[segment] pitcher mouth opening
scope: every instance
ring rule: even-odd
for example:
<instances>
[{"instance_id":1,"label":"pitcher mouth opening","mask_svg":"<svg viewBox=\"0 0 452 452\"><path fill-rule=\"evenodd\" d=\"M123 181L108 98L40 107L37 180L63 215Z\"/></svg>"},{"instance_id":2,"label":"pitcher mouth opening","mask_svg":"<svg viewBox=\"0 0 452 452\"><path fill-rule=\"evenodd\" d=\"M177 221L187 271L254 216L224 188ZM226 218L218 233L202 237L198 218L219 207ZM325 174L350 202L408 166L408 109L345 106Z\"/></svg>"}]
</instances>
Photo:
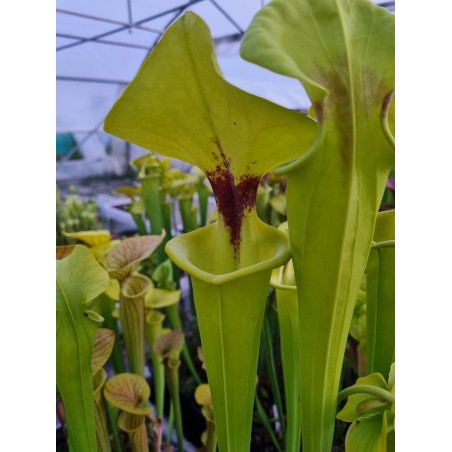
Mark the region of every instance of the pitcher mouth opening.
<instances>
[{"instance_id":1,"label":"pitcher mouth opening","mask_svg":"<svg viewBox=\"0 0 452 452\"><path fill-rule=\"evenodd\" d=\"M121 290L121 294L125 297L129 299L135 299L144 296L152 285L152 281L146 276L139 273L135 272L127 279L124 286Z\"/></svg>"},{"instance_id":2,"label":"pitcher mouth opening","mask_svg":"<svg viewBox=\"0 0 452 452\"><path fill-rule=\"evenodd\" d=\"M165 250L173 262L186 272L204 282L215 285L219 285L260 272L270 270L285 264L291 258L289 241L286 234L274 228L263 223L259 227L262 231L257 241L256 246L261 248L263 259L259 260L254 264L229 272L218 274L212 273L205 262L205 256L215 253L216 224L215 223L189 233L173 238L167 243ZM202 258L204 255L204 263Z\"/></svg>"}]
</instances>

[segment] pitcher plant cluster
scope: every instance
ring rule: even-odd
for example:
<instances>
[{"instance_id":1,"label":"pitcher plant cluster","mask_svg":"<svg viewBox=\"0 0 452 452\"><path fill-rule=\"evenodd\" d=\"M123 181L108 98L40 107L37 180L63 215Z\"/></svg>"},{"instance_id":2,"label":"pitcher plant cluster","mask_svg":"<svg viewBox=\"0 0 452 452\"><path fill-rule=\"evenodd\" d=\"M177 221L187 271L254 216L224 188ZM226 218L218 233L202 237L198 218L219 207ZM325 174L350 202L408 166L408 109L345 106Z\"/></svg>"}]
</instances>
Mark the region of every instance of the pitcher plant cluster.
<instances>
[{"instance_id":1,"label":"pitcher plant cluster","mask_svg":"<svg viewBox=\"0 0 452 452\"><path fill-rule=\"evenodd\" d=\"M205 451L249 452L253 421L261 423L277 451L331 452L338 421L350 423L345 440L346 452L394 451L395 394L394 339L394 210L381 210L382 200L388 199L387 183L394 169L394 15L366 0L273 0L256 15L244 35L240 51L245 60L301 82L313 105L306 116L243 91L228 83L221 74L209 29L200 17L189 11L172 24L105 119L104 131L151 151L134 162L140 185L117 190L131 198L128 210L135 220L140 236L114 241L108 231L89 231L66 234L85 243L57 249L57 387L64 409L70 449L75 451L118 450L158 451L170 447L163 437L162 418L169 409L170 424L175 424L178 451L184 450L184 431L179 394L181 365L185 366L197 387L193 394L207 424L202 437ZM189 275L202 348L195 363L183 335L184 325L178 303L181 297L180 274ZM275 412L270 416L256 374L265 367ZM343 387L344 356L354 365L357 383ZM151 363L155 408L149 405L150 389L144 374L147 357ZM195 169L188 175L172 168L170 157L190 163ZM274 353L279 342L283 381L278 380ZM174 231L174 203L178 205L183 234ZM216 202L216 218L208 218L208 199L212 192ZM110 359L115 375L108 378L103 366ZM169 392L170 408L165 410L165 386ZM198 372L201 359L206 375Z\"/></svg>"}]
</instances>

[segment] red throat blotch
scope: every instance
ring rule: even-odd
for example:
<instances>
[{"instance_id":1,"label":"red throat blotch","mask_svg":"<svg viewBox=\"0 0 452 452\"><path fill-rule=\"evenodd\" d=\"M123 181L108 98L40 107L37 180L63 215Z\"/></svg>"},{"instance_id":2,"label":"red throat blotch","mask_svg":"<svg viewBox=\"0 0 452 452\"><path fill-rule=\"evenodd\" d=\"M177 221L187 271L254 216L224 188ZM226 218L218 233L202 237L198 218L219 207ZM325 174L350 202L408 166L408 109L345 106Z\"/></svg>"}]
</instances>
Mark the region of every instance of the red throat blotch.
<instances>
[{"instance_id":1,"label":"red throat blotch","mask_svg":"<svg viewBox=\"0 0 452 452\"><path fill-rule=\"evenodd\" d=\"M219 163L213 171L207 171L206 175L210 182L216 199L218 211L221 216L226 227L230 233L230 242L234 250L234 257L237 262L240 261L240 254L241 232L245 208L250 212L255 206L258 187L261 177L256 175L246 174L241 175L238 179L238 184L235 183L235 178L231 171L231 160L225 155L218 139L212 139L220 154L213 153L215 158Z\"/></svg>"}]
</instances>

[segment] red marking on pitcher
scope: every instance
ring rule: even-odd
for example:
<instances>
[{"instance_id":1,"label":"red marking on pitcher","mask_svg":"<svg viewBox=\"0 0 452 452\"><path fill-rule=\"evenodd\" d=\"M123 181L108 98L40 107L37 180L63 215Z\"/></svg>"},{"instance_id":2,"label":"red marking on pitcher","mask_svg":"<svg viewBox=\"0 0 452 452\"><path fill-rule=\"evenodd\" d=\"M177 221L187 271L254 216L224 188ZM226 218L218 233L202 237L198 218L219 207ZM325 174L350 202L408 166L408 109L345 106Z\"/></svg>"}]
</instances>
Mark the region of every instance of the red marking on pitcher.
<instances>
[{"instance_id":1,"label":"red marking on pitcher","mask_svg":"<svg viewBox=\"0 0 452 452\"><path fill-rule=\"evenodd\" d=\"M219 214L221 215L224 223L230 234L230 242L234 249L234 257L237 262L240 260L240 254L241 232L245 209L250 212L255 206L256 202L256 197L260 176L245 174L240 176L238 184L235 183L235 178L231 171L231 160L225 155L218 139L212 139L218 149L222 162L212 171L207 171L206 174L211 184L216 200Z\"/></svg>"}]
</instances>

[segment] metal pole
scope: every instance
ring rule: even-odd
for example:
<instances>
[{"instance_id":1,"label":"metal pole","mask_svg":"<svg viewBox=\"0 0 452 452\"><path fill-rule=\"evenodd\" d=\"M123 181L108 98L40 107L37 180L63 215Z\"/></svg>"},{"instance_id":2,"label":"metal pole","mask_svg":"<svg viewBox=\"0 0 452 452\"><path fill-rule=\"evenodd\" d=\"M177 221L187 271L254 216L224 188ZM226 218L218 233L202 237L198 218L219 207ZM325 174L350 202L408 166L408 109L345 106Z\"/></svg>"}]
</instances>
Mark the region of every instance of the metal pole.
<instances>
[{"instance_id":1,"label":"metal pole","mask_svg":"<svg viewBox=\"0 0 452 452\"><path fill-rule=\"evenodd\" d=\"M131 23L133 22L132 17L132 10L131 1L129 0L127 0L128 15L128 19L129 23ZM132 30L130 27L128 31L130 35L131 32L132 34Z\"/></svg>"},{"instance_id":2,"label":"metal pole","mask_svg":"<svg viewBox=\"0 0 452 452\"><path fill-rule=\"evenodd\" d=\"M91 78L83 77L61 76L56 75L56 79L60 81L69 81L84 82L95 83L114 84L127 85L131 82L127 81L114 80L104 79Z\"/></svg>"},{"instance_id":3,"label":"metal pole","mask_svg":"<svg viewBox=\"0 0 452 452\"><path fill-rule=\"evenodd\" d=\"M149 50L149 47L143 45L135 44L105 40L104 40L99 39L94 42L101 44L105 44L125 47ZM64 38L77 40L81 41L86 38L80 36L70 35L65 34L61 33L56 33L56 36Z\"/></svg>"},{"instance_id":4,"label":"metal pole","mask_svg":"<svg viewBox=\"0 0 452 452\"><path fill-rule=\"evenodd\" d=\"M129 28L133 25L139 25L161 17L167 14L203 1L204 0L192 0L192 1L184 5L173 8L169 10L164 11L160 13L146 18L136 22L133 24L129 24L115 29L89 38L85 38L81 41L61 46L56 49L58 51L66 49L80 45L86 42L96 41L97 40L113 34L115 34L125 30Z\"/></svg>"},{"instance_id":5,"label":"metal pole","mask_svg":"<svg viewBox=\"0 0 452 452\"><path fill-rule=\"evenodd\" d=\"M231 16L214 0L210 0L210 1L234 26L242 33L244 32L243 30Z\"/></svg>"},{"instance_id":6,"label":"metal pole","mask_svg":"<svg viewBox=\"0 0 452 452\"><path fill-rule=\"evenodd\" d=\"M123 21L114 20L92 15L87 14L58 8L57 7L56 12L73 16L80 17L97 21L119 25L125 26L127 27L134 28L149 32L161 34L162 32L161 30L155 29L132 23L123 22Z\"/></svg>"}]
</instances>

